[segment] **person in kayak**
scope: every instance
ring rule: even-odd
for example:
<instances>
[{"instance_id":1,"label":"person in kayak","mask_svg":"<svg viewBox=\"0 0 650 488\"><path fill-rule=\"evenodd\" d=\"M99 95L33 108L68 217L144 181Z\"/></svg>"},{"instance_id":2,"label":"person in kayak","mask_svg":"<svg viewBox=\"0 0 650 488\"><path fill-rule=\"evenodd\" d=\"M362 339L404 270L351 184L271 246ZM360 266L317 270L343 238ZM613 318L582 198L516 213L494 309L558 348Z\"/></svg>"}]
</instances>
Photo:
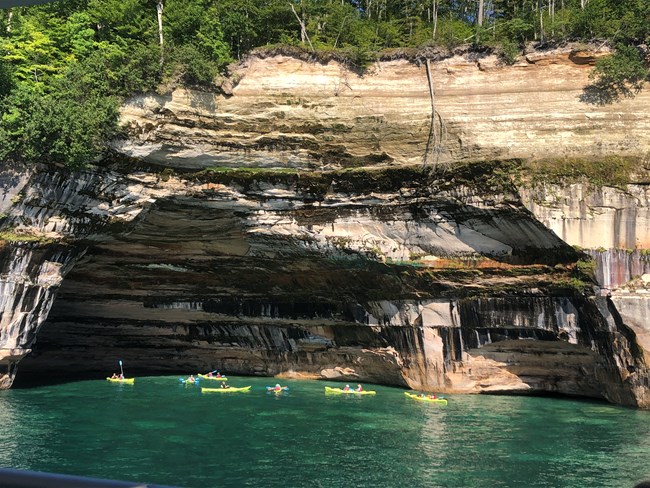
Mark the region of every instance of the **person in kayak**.
<instances>
[{"instance_id":1,"label":"person in kayak","mask_svg":"<svg viewBox=\"0 0 650 488\"><path fill-rule=\"evenodd\" d=\"M437 396L433 393L429 395L428 398L433 399L437 399Z\"/></svg>"},{"instance_id":2,"label":"person in kayak","mask_svg":"<svg viewBox=\"0 0 650 488\"><path fill-rule=\"evenodd\" d=\"M274 391L281 391L282 389L282 388L280 384L276 384L274 387Z\"/></svg>"},{"instance_id":3,"label":"person in kayak","mask_svg":"<svg viewBox=\"0 0 650 488\"><path fill-rule=\"evenodd\" d=\"M223 380L220 386L222 389L226 389L231 387L224 381Z\"/></svg>"},{"instance_id":4,"label":"person in kayak","mask_svg":"<svg viewBox=\"0 0 650 488\"><path fill-rule=\"evenodd\" d=\"M350 388L349 384L346 384L343 390L344 391L349 391L350 389Z\"/></svg>"},{"instance_id":5,"label":"person in kayak","mask_svg":"<svg viewBox=\"0 0 650 488\"><path fill-rule=\"evenodd\" d=\"M119 377L117 373L113 373L111 377L111 379L119 379Z\"/></svg>"},{"instance_id":6,"label":"person in kayak","mask_svg":"<svg viewBox=\"0 0 650 488\"><path fill-rule=\"evenodd\" d=\"M196 381L193 375L189 375L191 376L185 381L189 383L194 383Z\"/></svg>"},{"instance_id":7,"label":"person in kayak","mask_svg":"<svg viewBox=\"0 0 650 488\"><path fill-rule=\"evenodd\" d=\"M360 392L363 390L362 387L362 385L360 384L358 384L356 389L355 390L355 391Z\"/></svg>"}]
</instances>

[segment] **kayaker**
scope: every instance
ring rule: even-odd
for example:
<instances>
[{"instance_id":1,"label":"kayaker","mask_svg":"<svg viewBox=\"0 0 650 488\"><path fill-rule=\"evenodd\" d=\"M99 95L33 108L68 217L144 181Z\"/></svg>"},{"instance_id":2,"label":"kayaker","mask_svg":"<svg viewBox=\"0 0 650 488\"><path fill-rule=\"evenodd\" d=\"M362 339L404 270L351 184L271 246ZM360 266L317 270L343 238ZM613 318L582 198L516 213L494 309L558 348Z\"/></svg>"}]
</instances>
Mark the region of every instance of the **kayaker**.
<instances>
[{"instance_id":1,"label":"kayaker","mask_svg":"<svg viewBox=\"0 0 650 488\"><path fill-rule=\"evenodd\" d=\"M432 393L432 394L429 395L429 398L432 399L437 399L437 396L436 395Z\"/></svg>"},{"instance_id":2,"label":"kayaker","mask_svg":"<svg viewBox=\"0 0 650 488\"><path fill-rule=\"evenodd\" d=\"M345 391L349 391L350 389L350 388L349 384L346 384L343 390Z\"/></svg>"},{"instance_id":3,"label":"kayaker","mask_svg":"<svg viewBox=\"0 0 650 488\"><path fill-rule=\"evenodd\" d=\"M355 391L360 392L362 391L362 385L360 384L358 384L356 389L355 390Z\"/></svg>"},{"instance_id":4,"label":"kayaker","mask_svg":"<svg viewBox=\"0 0 650 488\"><path fill-rule=\"evenodd\" d=\"M282 388L280 384L276 384L274 388L274 391L278 391L282 390Z\"/></svg>"},{"instance_id":5,"label":"kayaker","mask_svg":"<svg viewBox=\"0 0 650 488\"><path fill-rule=\"evenodd\" d=\"M195 379L193 375L189 375L191 376L186 380L186 382L193 383L195 382Z\"/></svg>"},{"instance_id":6,"label":"kayaker","mask_svg":"<svg viewBox=\"0 0 650 488\"><path fill-rule=\"evenodd\" d=\"M124 376L121 372L118 377L118 379L123 380L124 378Z\"/></svg>"},{"instance_id":7,"label":"kayaker","mask_svg":"<svg viewBox=\"0 0 650 488\"><path fill-rule=\"evenodd\" d=\"M221 386L222 389L226 389L231 387L224 381L222 381Z\"/></svg>"},{"instance_id":8,"label":"kayaker","mask_svg":"<svg viewBox=\"0 0 650 488\"><path fill-rule=\"evenodd\" d=\"M213 378L211 377L213 377L213 373L212 372L208 372L210 373L207 373L207 377Z\"/></svg>"},{"instance_id":9,"label":"kayaker","mask_svg":"<svg viewBox=\"0 0 650 488\"><path fill-rule=\"evenodd\" d=\"M118 379L119 377L117 373L113 373L111 377L111 379Z\"/></svg>"}]
</instances>

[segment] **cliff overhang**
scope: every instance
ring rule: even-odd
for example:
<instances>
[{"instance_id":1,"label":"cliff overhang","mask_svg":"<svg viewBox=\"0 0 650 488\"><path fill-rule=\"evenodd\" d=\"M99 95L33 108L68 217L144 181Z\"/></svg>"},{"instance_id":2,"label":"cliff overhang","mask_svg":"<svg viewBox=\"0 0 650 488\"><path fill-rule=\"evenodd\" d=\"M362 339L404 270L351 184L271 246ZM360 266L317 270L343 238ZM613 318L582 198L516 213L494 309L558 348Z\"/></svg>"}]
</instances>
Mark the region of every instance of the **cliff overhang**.
<instances>
[{"instance_id":1,"label":"cliff overhang","mask_svg":"<svg viewBox=\"0 0 650 488\"><path fill-rule=\"evenodd\" d=\"M334 62L315 64L284 56L252 58L239 68L238 81L228 96L180 89L168 96L150 95L132 98L122 110L129 137L114 143L115 156L106 167L73 172L41 167L3 171L3 295L0 344L5 385L13 381L18 362L22 377L104 376L119 356L134 374L165 374L217 369L244 374L299 374L325 378L358 379L439 391L583 394L629 405L647 406L645 354L636 334L590 275L587 256L559 237L538 205L561 193L552 183L531 181L528 162L641 155L645 150L647 117L628 101L613 107L593 107L578 100L590 68L566 51L508 66L459 56L420 65L401 60L382 61L361 77ZM633 118L636 124L622 132L622 121Z\"/></svg>"}]
</instances>

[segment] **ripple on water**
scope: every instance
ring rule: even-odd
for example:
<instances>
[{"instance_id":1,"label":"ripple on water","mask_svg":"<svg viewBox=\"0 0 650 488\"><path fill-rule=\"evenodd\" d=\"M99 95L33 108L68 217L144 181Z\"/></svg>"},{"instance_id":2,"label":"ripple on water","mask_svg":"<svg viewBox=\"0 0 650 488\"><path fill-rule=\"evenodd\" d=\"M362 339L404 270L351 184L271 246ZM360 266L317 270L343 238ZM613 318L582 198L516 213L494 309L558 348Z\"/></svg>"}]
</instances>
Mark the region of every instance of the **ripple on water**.
<instances>
[{"instance_id":1,"label":"ripple on water","mask_svg":"<svg viewBox=\"0 0 650 488\"><path fill-rule=\"evenodd\" d=\"M428 405L404 397L403 390L376 386L377 396L345 397L324 395L323 382L289 381L290 395L266 395L268 379L236 378L237 384L252 384L251 393L239 395L204 395L199 388L179 387L177 377L139 378L133 386L92 381L0 393L0 463L4 466L181 486L189 488L259 486L272 487L390 487L403 486L461 488L484 486L511 486L581 488L587 486L626 487L650 474L645 462L650 456L650 414L591 402L523 397L450 396L448 406Z\"/></svg>"}]
</instances>

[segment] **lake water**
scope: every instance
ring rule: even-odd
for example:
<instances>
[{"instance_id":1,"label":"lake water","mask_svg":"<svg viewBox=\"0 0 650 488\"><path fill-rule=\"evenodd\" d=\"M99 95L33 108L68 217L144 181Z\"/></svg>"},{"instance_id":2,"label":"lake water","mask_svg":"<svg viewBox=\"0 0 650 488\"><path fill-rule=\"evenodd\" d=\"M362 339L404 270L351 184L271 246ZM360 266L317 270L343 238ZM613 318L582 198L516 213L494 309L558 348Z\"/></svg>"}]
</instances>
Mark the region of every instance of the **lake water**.
<instances>
[{"instance_id":1,"label":"lake water","mask_svg":"<svg viewBox=\"0 0 650 488\"><path fill-rule=\"evenodd\" d=\"M401 389L366 385L377 392L376 396L352 397L324 395L324 386L338 384L312 381L281 381L290 387L289 393L278 396L266 393L264 386L276 383L272 378L230 378L234 386L253 385L250 393L202 394L198 386L180 386L177 377L138 378L132 387L99 380L0 392L0 467L33 470L130 481L138 481L191 488L260 486L289 487L629 487L650 476L650 413L595 402L527 397L448 395L448 406L425 404L406 397ZM216 386L216 382L202 381L202 386Z\"/></svg>"}]
</instances>

